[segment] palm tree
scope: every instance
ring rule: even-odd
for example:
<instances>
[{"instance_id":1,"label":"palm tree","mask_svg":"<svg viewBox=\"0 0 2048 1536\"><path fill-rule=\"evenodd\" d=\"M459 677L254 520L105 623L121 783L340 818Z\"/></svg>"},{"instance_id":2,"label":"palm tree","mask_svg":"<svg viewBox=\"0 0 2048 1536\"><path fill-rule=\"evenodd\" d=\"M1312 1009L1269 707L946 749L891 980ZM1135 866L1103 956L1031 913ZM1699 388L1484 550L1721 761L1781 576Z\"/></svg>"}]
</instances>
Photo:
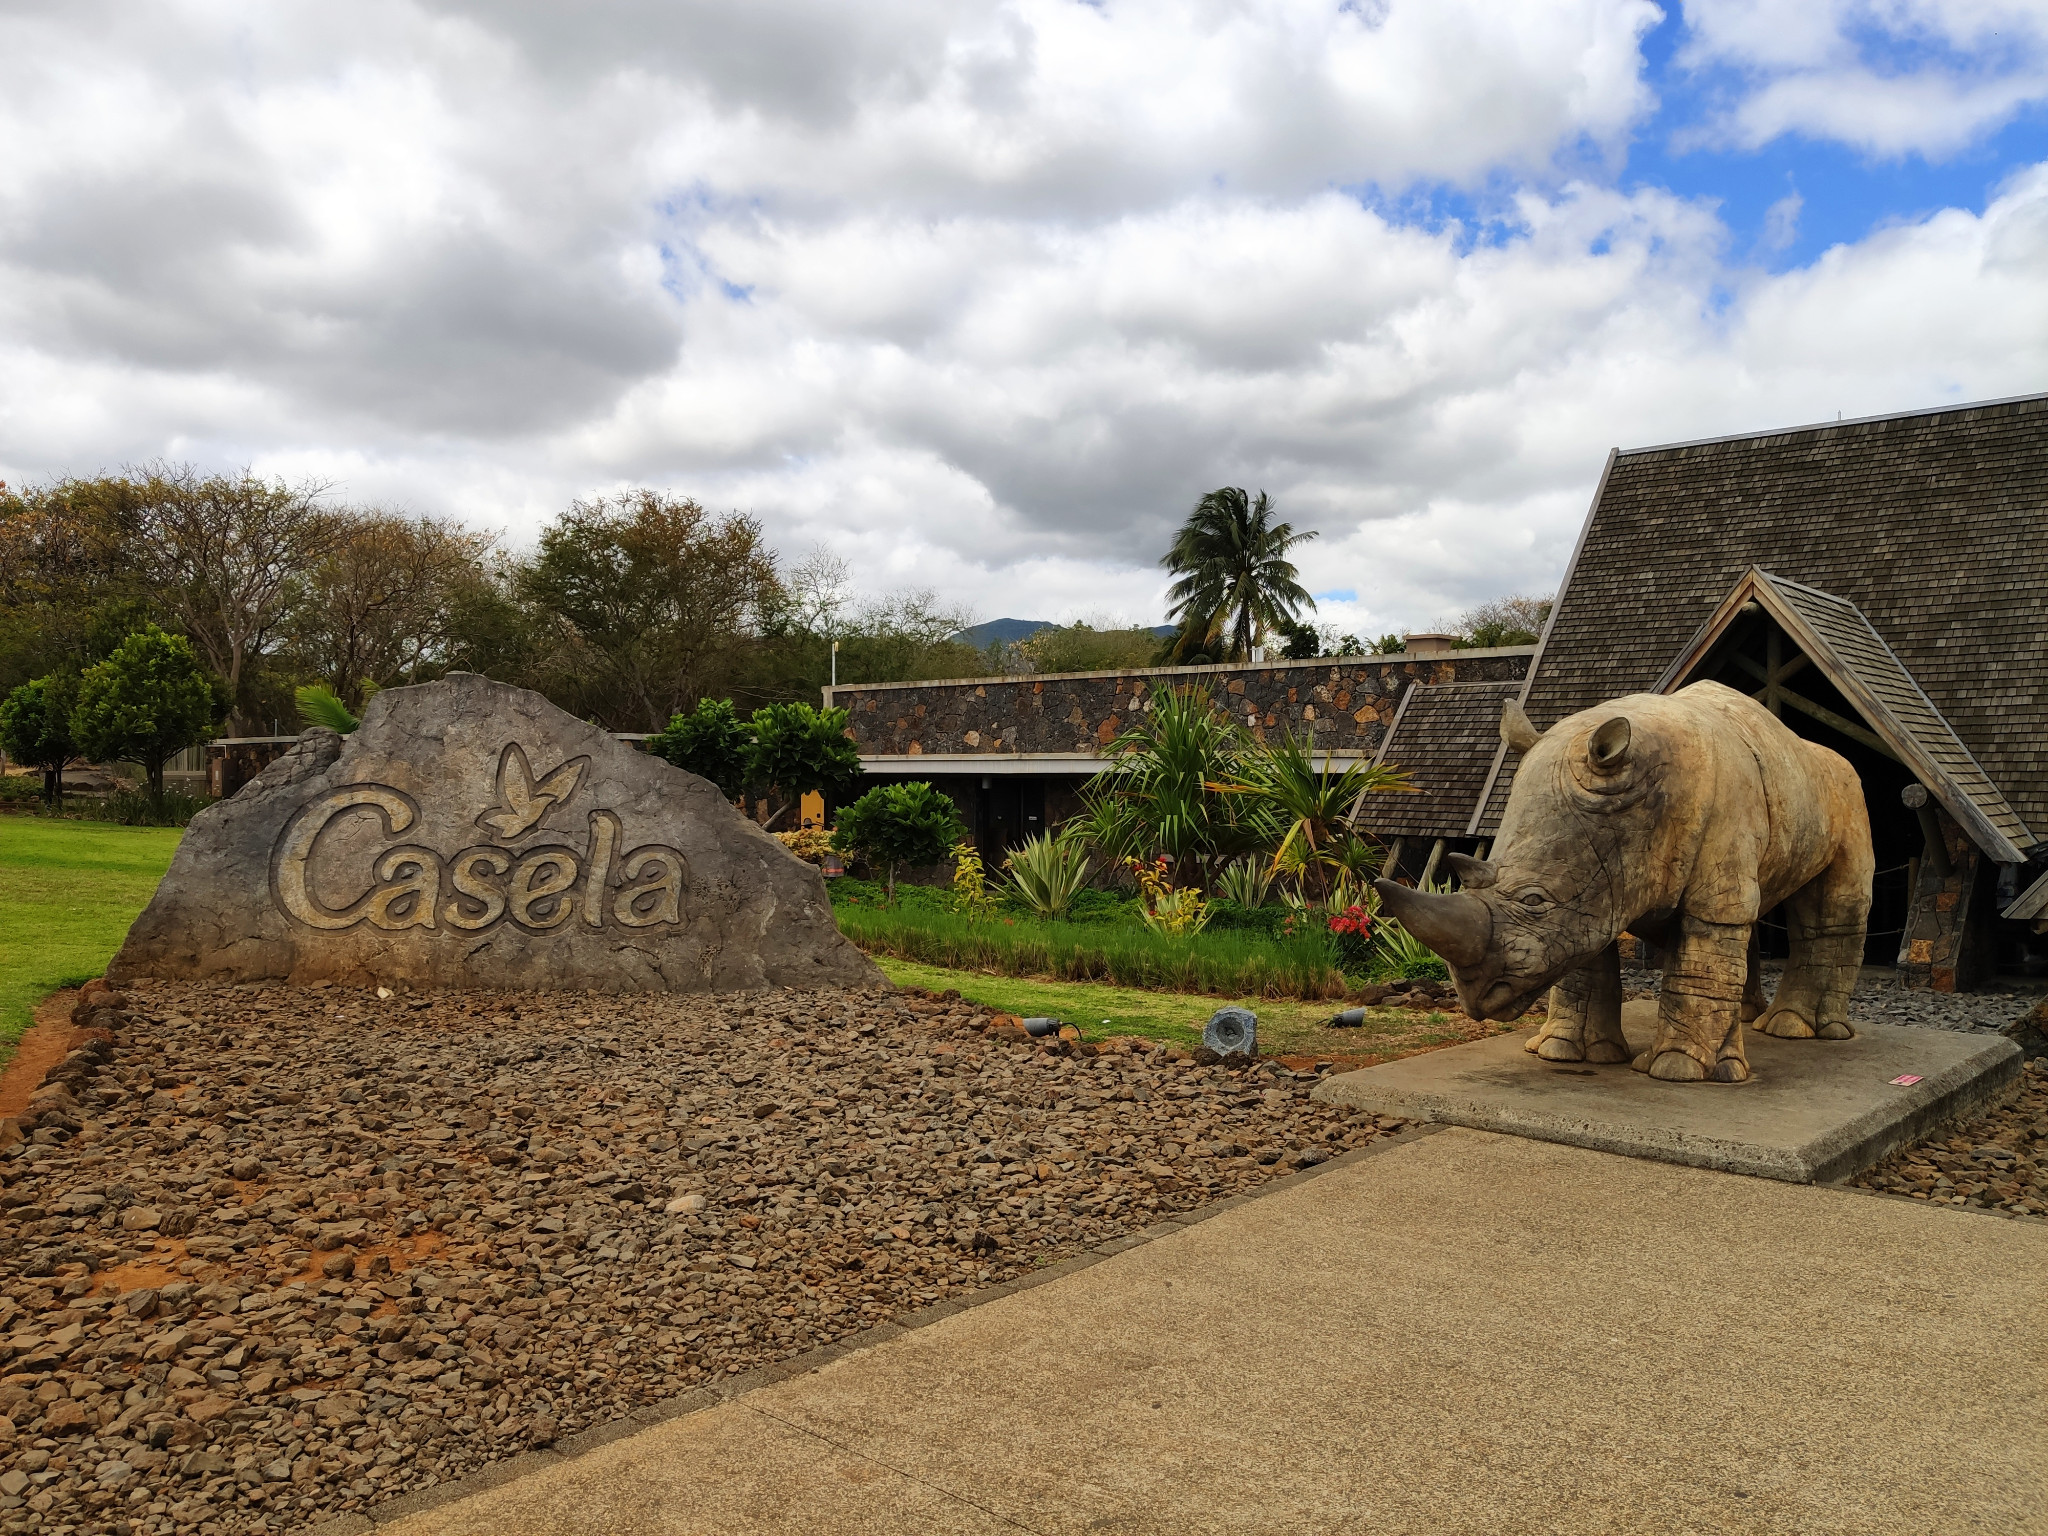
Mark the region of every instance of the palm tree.
<instances>
[{"instance_id":1,"label":"palm tree","mask_svg":"<svg viewBox=\"0 0 2048 1536\"><path fill-rule=\"evenodd\" d=\"M1247 660L1256 637L1295 619L1301 607L1314 608L1313 598L1298 584L1296 567L1285 557L1290 548L1316 536L1314 531L1295 532L1290 524L1271 522L1272 504L1264 491L1251 498L1242 488L1227 487L1205 493L1178 532L1162 563L1179 578L1169 590L1170 615L1181 629L1174 650L1180 660L1196 652Z\"/></svg>"}]
</instances>

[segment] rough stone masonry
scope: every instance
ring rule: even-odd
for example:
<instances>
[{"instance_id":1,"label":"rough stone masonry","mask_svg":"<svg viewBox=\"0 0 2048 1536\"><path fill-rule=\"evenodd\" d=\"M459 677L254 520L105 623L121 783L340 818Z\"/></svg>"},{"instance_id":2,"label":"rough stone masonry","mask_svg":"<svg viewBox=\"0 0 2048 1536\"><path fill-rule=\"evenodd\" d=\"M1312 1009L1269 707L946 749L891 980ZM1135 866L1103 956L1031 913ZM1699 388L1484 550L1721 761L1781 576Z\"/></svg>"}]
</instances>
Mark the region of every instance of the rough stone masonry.
<instances>
[{"instance_id":1,"label":"rough stone masonry","mask_svg":"<svg viewBox=\"0 0 2048 1536\"><path fill-rule=\"evenodd\" d=\"M595 989L609 991L732 991L772 985L886 987L878 969L837 931L818 870L795 859L726 802L714 786L576 720L535 693L458 672L438 682L376 694L353 735L315 729L240 792L196 816L161 886L108 969L109 977L455 987Z\"/></svg>"}]
</instances>

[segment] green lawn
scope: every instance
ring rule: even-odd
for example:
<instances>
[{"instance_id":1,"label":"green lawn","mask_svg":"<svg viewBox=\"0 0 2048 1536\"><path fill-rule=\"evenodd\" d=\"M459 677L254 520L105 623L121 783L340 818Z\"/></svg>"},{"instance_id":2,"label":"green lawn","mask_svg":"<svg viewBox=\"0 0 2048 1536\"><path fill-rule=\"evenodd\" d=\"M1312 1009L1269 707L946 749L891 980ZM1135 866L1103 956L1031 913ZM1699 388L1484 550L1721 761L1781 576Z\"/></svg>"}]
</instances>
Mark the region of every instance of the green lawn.
<instances>
[{"instance_id":1,"label":"green lawn","mask_svg":"<svg viewBox=\"0 0 2048 1536\"><path fill-rule=\"evenodd\" d=\"M35 1005L50 992L100 974L160 881L183 832L176 828L145 828L0 815L0 1055L8 1054L31 1020Z\"/></svg>"},{"instance_id":2,"label":"green lawn","mask_svg":"<svg viewBox=\"0 0 2048 1536\"><path fill-rule=\"evenodd\" d=\"M1200 1041L1203 1024L1227 1000L1217 996L1131 989L1100 982L1069 982L941 968L874 954L876 963L895 984L938 991L955 990L968 1000L1022 1016L1056 1016L1075 1025L1085 1040L1133 1034L1192 1046ZM1262 1052L1355 1059L1389 1058L1493 1034L1505 1026L1477 1023L1459 1015L1394 1008L1371 1009L1362 1027L1338 1030L1325 1027L1340 1003L1246 998L1237 1001L1257 1014Z\"/></svg>"},{"instance_id":3,"label":"green lawn","mask_svg":"<svg viewBox=\"0 0 2048 1536\"><path fill-rule=\"evenodd\" d=\"M182 835L181 831L0 815L0 1057L7 1053L31 1020L35 1005L49 992L98 975L155 889ZM1193 1045L1223 997L943 968L877 955L878 965L897 984L956 991L975 1002L1017 1014L1057 1016L1072 1023L1089 1039L1128 1034ZM1385 1059L1494 1031L1460 1017L1394 1008L1373 1010L1363 1028L1330 1031L1324 1024L1341 1003L1246 998L1240 1001L1259 1015L1262 1048L1271 1053Z\"/></svg>"}]
</instances>

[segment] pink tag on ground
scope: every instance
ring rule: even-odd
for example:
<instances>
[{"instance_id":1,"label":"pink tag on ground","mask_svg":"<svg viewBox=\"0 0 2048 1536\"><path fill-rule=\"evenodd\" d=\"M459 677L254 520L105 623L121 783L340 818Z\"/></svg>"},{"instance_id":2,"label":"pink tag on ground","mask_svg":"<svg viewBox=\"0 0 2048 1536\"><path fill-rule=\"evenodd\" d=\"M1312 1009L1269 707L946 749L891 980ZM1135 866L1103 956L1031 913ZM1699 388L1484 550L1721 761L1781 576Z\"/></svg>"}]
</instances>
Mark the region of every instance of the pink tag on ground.
<instances>
[{"instance_id":1,"label":"pink tag on ground","mask_svg":"<svg viewBox=\"0 0 2048 1536\"><path fill-rule=\"evenodd\" d=\"M1892 1085L1903 1086L1909 1086L1921 1082L1923 1077L1916 1075L1902 1075L1891 1080Z\"/></svg>"}]
</instances>

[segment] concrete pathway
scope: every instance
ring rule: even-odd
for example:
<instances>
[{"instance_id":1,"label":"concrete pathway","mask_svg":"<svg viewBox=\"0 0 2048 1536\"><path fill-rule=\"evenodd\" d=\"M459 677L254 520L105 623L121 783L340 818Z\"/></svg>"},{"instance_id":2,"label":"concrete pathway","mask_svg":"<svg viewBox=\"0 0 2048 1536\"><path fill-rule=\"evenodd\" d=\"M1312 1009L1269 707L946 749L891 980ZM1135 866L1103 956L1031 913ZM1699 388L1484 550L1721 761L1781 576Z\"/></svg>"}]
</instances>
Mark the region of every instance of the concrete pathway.
<instances>
[{"instance_id":1,"label":"concrete pathway","mask_svg":"<svg viewBox=\"0 0 2048 1536\"><path fill-rule=\"evenodd\" d=\"M1584 1533L2048 1532L2048 1337L2040 1302L2048 1228L1852 1193L1720 1174L1471 1130L1444 1129L1247 1202L1062 1279L964 1311L822 1367L382 1527L393 1536L681 1536L685 1533L1138 1532Z\"/></svg>"}]
</instances>

